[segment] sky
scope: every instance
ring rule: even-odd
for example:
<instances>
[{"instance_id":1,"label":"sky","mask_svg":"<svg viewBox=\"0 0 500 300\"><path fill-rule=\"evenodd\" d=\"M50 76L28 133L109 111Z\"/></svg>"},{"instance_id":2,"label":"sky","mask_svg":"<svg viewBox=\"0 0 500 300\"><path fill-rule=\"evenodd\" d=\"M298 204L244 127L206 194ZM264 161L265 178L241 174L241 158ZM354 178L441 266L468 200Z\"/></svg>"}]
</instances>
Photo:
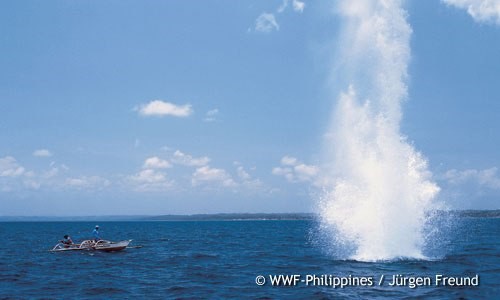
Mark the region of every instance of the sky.
<instances>
[{"instance_id":1,"label":"sky","mask_svg":"<svg viewBox=\"0 0 500 300\"><path fill-rule=\"evenodd\" d=\"M32 1L0 1L0 199L0 215L104 215L181 214L239 212L312 212L323 187L321 173L325 160L325 138L341 85L331 78L343 78L333 69L341 24L332 1ZM406 1L409 22L412 28L408 99L404 102L401 132L427 159L434 180L441 189L438 198L454 209L500 209L500 122L500 87L498 80L500 65L500 6L497 1L462 0L428 1Z\"/></svg>"}]
</instances>

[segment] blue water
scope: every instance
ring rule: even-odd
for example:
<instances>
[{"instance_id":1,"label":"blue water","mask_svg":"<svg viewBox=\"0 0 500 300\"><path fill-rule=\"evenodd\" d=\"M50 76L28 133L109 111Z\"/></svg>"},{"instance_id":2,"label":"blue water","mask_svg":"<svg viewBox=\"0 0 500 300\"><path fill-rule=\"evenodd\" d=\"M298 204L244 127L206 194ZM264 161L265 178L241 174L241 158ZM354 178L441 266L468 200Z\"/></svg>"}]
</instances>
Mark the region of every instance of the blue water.
<instances>
[{"instance_id":1,"label":"blue water","mask_svg":"<svg viewBox=\"0 0 500 300\"><path fill-rule=\"evenodd\" d=\"M47 251L66 233L79 240L88 237L95 223L85 222L5 222L0 224L0 299L53 298L119 299L140 297L153 299L192 298L330 299L389 298L424 297L430 299L498 299L500 292L500 218L461 218L450 235L450 244L444 249L443 258L430 261L413 260L369 263L334 259L320 242L314 238L317 225L312 221L226 221L186 222L100 222L103 237L113 240L134 239L133 244L144 247L113 253L91 252L68 252L52 253ZM390 287L386 284L382 286L336 288L321 286L307 286L303 283L293 286L271 286L268 275L288 274L312 275L359 276L374 276L376 282L381 275L389 276L396 274L426 276L434 277L436 273L457 276L472 276L479 273L480 285L476 287ZM254 282L257 275L264 275L268 282L260 287Z\"/></svg>"}]
</instances>

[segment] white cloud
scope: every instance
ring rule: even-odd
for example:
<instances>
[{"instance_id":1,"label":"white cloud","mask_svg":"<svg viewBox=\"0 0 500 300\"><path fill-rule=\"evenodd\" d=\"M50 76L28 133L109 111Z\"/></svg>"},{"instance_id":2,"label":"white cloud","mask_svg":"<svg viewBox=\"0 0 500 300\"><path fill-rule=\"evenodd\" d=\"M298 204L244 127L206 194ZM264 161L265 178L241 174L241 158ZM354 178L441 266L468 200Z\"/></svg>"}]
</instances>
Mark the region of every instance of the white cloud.
<instances>
[{"instance_id":1,"label":"white cloud","mask_svg":"<svg viewBox=\"0 0 500 300\"><path fill-rule=\"evenodd\" d=\"M164 116L168 115L178 117L186 117L192 114L193 112L192 106L189 104L182 105L178 105L160 100L154 100L142 105L135 109L139 112L140 115L147 116Z\"/></svg>"},{"instance_id":2,"label":"white cloud","mask_svg":"<svg viewBox=\"0 0 500 300\"><path fill-rule=\"evenodd\" d=\"M61 175L69 169L68 167L63 164L57 165L52 161L47 169L36 172L32 170L27 170L17 162L15 158L8 156L0 159L0 190L9 191L28 189L38 189L43 186L44 187L56 190L61 187L70 185L75 186L80 183L83 187L83 180L85 179L92 180L92 178L67 178ZM83 179L81 181L72 179Z\"/></svg>"},{"instance_id":3,"label":"white cloud","mask_svg":"<svg viewBox=\"0 0 500 300\"><path fill-rule=\"evenodd\" d=\"M166 180L166 174L152 169L145 169L136 174L131 177L134 180L138 182L145 183L157 183L162 182Z\"/></svg>"},{"instance_id":4,"label":"white cloud","mask_svg":"<svg viewBox=\"0 0 500 300\"><path fill-rule=\"evenodd\" d=\"M286 155L281 160L281 166L272 169L272 174L285 177L289 182L315 182L318 178L319 173L319 169L317 166L304 164L294 157Z\"/></svg>"},{"instance_id":5,"label":"white cloud","mask_svg":"<svg viewBox=\"0 0 500 300\"><path fill-rule=\"evenodd\" d=\"M5 156L7 157L0 158L0 192L10 192L15 190L24 188L33 189L38 189L40 186L40 182L37 180L35 172L31 171L27 171L24 167L19 164L15 158L10 156Z\"/></svg>"},{"instance_id":6,"label":"white cloud","mask_svg":"<svg viewBox=\"0 0 500 300\"><path fill-rule=\"evenodd\" d=\"M444 177L450 184L457 185L468 183L472 183L492 189L500 189L500 178L497 174L498 169L495 167L491 168L482 170L470 169L461 171L454 169L450 170L445 173Z\"/></svg>"},{"instance_id":7,"label":"white cloud","mask_svg":"<svg viewBox=\"0 0 500 300\"><path fill-rule=\"evenodd\" d=\"M242 166L238 166L237 169L237 173L239 178L244 181L249 180L251 177L249 173L247 172L246 171Z\"/></svg>"},{"instance_id":8,"label":"white cloud","mask_svg":"<svg viewBox=\"0 0 500 300\"><path fill-rule=\"evenodd\" d=\"M292 3L292 7L294 11L299 12L303 12L303 11L305 7L305 3L302 1L297 0L293 0ZM280 13L284 12L288 6L290 1L291 0L283 0L283 1L279 8L278 6L277 12Z\"/></svg>"},{"instance_id":9,"label":"white cloud","mask_svg":"<svg viewBox=\"0 0 500 300\"><path fill-rule=\"evenodd\" d=\"M162 169L169 168L172 166L171 165L167 160L163 160L156 156L148 158L147 158L144 163L143 166L144 169Z\"/></svg>"},{"instance_id":10,"label":"white cloud","mask_svg":"<svg viewBox=\"0 0 500 300\"><path fill-rule=\"evenodd\" d=\"M66 185L70 186L74 186L81 187L86 185L87 183L88 182L84 179L80 178L69 178L67 179L66 180Z\"/></svg>"},{"instance_id":11,"label":"white cloud","mask_svg":"<svg viewBox=\"0 0 500 300\"><path fill-rule=\"evenodd\" d=\"M33 171L26 171L24 174L24 176L29 178L37 176L35 175L37 174Z\"/></svg>"},{"instance_id":12,"label":"white cloud","mask_svg":"<svg viewBox=\"0 0 500 300\"><path fill-rule=\"evenodd\" d=\"M296 158L288 156L284 156L281 160L281 164L284 165L289 166L293 166L297 164L298 162L298 160Z\"/></svg>"},{"instance_id":13,"label":"white cloud","mask_svg":"<svg viewBox=\"0 0 500 300\"><path fill-rule=\"evenodd\" d=\"M23 175L25 172L25 168L18 164L15 158L10 156L5 156L7 157L0 158L0 177L15 177Z\"/></svg>"},{"instance_id":14,"label":"white cloud","mask_svg":"<svg viewBox=\"0 0 500 300\"><path fill-rule=\"evenodd\" d=\"M281 5L278 7L277 12L280 13L284 12L288 6L289 2L289 0L283 0Z\"/></svg>"},{"instance_id":15,"label":"white cloud","mask_svg":"<svg viewBox=\"0 0 500 300\"><path fill-rule=\"evenodd\" d=\"M141 191L158 191L170 189L173 186L174 182L168 179L166 173L153 169L145 169L138 172L138 173L128 177L128 179L133 185L136 190Z\"/></svg>"},{"instance_id":16,"label":"white cloud","mask_svg":"<svg viewBox=\"0 0 500 300\"><path fill-rule=\"evenodd\" d=\"M295 166L294 165L294 170L296 178L300 181L310 181L312 180L318 175L319 171L318 167L301 163Z\"/></svg>"},{"instance_id":17,"label":"white cloud","mask_svg":"<svg viewBox=\"0 0 500 300\"><path fill-rule=\"evenodd\" d=\"M251 192L254 193L265 190L264 189L264 185L261 180L253 178L252 177L242 166L238 166L237 168L237 172L238 178L239 178L238 183L241 187L245 188Z\"/></svg>"},{"instance_id":18,"label":"white cloud","mask_svg":"<svg viewBox=\"0 0 500 300\"><path fill-rule=\"evenodd\" d=\"M51 162L49 170L42 172L41 178L46 179L48 179L56 177L62 173L63 173L69 170L69 169L70 168L63 164L57 166L55 162Z\"/></svg>"},{"instance_id":19,"label":"white cloud","mask_svg":"<svg viewBox=\"0 0 500 300\"><path fill-rule=\"evenodd\" d=\"M500 0L441 0L445 3L451 6L466 10L473 19L478 22L493 22L500 25Z\"/></svg>"},{"instance_id":20,"label":"white cloud","mask_svg":"<svg viewBox=\"0 0 500 300\"><path fill-rule=\"evenodd\" d=\"M272 173L273 175L282 176L286 178L288 182L295 182L295 177L293 173L293 168L286 168L280 167L276 167L272 169Z\"/></svg>"},{"instance_id":21,"label":"white cloud","mask_svg":"<svg viewBox=\"0 0 500 300\"><path fill-rule=\"evenodd\" d=\"M204 121L207 122L211 122L216 121L216 117L220 111L216 108L208 111L207 112Z\"/></svg>"},{"instance_id":22,"label":"white cloud","mask_svg":"<svg viewBox=\"0 0 500 300\"><path fill-rule=\"evenodd\" d=\"M35 180L29 179L28 179L24 181L24 186L28 188L36 190L40 188L41 184L40 182Z\"/></svg>"},{"instance_id":23,"label":"white cloud","mask_svg":"<svg viewBox=\"0 0 500 300\"><path fill-rule=\"evenodd\" d=\"M292 5L294 10L297 12L298 12L302 13L305 7L305 3L301 1L297 0L293 0L293 1Z\"/></svg>"},{"instance_id":24,"label":"white cloud","mask_svg":"<svg viewBox=\"0 0 500 300\"><path fill-rule=\"evenodd\" d=\"M38 157L48 157L52 156L52 154L49 150L45 149L38 149L33 152L33 156Z\"/></svg>"},{"instance_id":25,"label":"white cloud","mask_svg":"<svg viewBox=\"0 0 500 300\"><path fill-rule=\"evenodd\" d=\"M172 159L171 160L173 163L188 166L194 166L198 167L206 165L210 162L210 158L206 157L207 156L197 158L193 158L191 155L187 154L184 153L179 150L176 150L173 155Z\"/></svg>"},{"instance_id":26,"label":"white cloud","mask_svg":"<svg viewBox=\"0 0 500 300\"><path fill-rule=\"evenodd\" d=\"M263 12L258 17L255 22L255 30L260 32L269 33L275 30L279 31L280 27L278 23L274 14L273 13ZM298 0L283 0L280 6L276 9L276 13L280 14L287 10L288 7L290 7L290 2L292 8L295 12L302 13L305 7L305 2ZM249 27L248 32L251 32L251 29Z\"/></svg>"},{"instance_id":27,"label":"white cloud","mask_svg":"<svg viewBox=\"0 0 500 300\"><path fill-rule=\"evenodd\" d=\"M82 177L67 178L65 182L65 185L71 187L80 189L83 188L104 188L110 185L111 183L110 181L104 178L97 176L80 176Z\"/></svg>"},{"instance_id":28,"label":"white cloud","mask_svg":"<svg viewBox=\"0 0 500 300\"><path fill-rule=\"evenodd\" d=\"M222 169L212 168L208 166L203 166L196 169L192 176L192 185L195 186L205 182L205 183L214 182L219 183L226 187L235 186L236 184L230 175L226 171Z\"/></svg>"},{"instance_id":29,"label":"white cloud","mask_svg":"<svg viewBox=\"0 0 500 300\"><path fill-rule=\"evenodd\" d=\"M51 167L49 170L43 173L43 177L46 178L52 178L58 175L60 170L59 169L58 167Z\"/></svg>"},{"instance_id":30,"label":"white cloud","mask_svg":"<svg viewBox=\"0 0 500 300\"><path fill-rule=\"evenodd\" d=\"M266 33L270 33L274 30L279 30L279 26L274 15L273 14L264 12L256 19L255 24L255 30L258 31Z\"/></svg>"}]
</instances>

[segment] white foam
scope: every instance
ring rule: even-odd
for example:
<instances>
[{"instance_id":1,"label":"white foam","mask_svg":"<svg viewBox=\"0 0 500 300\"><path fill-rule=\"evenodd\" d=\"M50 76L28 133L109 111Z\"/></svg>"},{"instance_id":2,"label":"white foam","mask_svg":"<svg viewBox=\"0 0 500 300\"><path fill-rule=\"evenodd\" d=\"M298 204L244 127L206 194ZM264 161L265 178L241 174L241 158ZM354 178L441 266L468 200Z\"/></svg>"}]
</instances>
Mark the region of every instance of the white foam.
<instances>
[{"instance_id":1,"label":"white foam","mask_svg":"<svg viewBox=\"0 0 500 300\"><path fill-rule=\"evenodd\" d=\"M407 96L407 69L410 57L409 43L411 32L401 1L390 0L380 1L356 0L344 0L339 3L339 11L343 19L343 32L335 68L336 72L345 75L342 80L350 85L339 96L326 147L327 177L331 179L321 200L319 209L324 229L335 231L337 243L351 244L354 251L349 258L365 261L384 260L399 258L425 258L422 251L425 240L424 229L429 211L433 209L433 200L440 189L431 179L432 174L428 171L426 159L400 134L401 105Z\"/></svg>"}]
</instances>

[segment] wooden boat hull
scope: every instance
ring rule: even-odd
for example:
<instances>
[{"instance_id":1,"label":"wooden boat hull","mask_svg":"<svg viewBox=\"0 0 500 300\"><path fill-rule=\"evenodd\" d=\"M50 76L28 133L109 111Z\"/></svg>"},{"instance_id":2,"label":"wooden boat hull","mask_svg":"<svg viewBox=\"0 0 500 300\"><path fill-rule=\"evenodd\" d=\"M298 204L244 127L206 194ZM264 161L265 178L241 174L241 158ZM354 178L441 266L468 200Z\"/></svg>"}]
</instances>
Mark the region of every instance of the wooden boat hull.
<instances>
[{"instance_id":1,"label":"wooden boat hull","mask_svg":"<svg viewBox=\"0 0 500 300\"><path fill-rule=\"evenodd\" d=\"M102 241L98 241L94 246L94 250L109 252L119 251L127 248L131 240L126 240L124 241L116 242L112 242L106 241L102 243L98 243Z\"/></svg>"},{"instance_id":2,"label":"wooden boat hull","mask_svg":"<svg viewBox=\"0 0 500 300\"><path fill-rule=\"evenodd\" d=\"M78 244L74 244L69 246L59 243L50 251L54 252L67 251L79 251L83 250L92 251L98 251L111 252L120 251L126 249L132 240L127 240L116 242L109 241L105 240L100 240L96 242L90 240L86 240Z\"/></svg>"}]
</instances>

